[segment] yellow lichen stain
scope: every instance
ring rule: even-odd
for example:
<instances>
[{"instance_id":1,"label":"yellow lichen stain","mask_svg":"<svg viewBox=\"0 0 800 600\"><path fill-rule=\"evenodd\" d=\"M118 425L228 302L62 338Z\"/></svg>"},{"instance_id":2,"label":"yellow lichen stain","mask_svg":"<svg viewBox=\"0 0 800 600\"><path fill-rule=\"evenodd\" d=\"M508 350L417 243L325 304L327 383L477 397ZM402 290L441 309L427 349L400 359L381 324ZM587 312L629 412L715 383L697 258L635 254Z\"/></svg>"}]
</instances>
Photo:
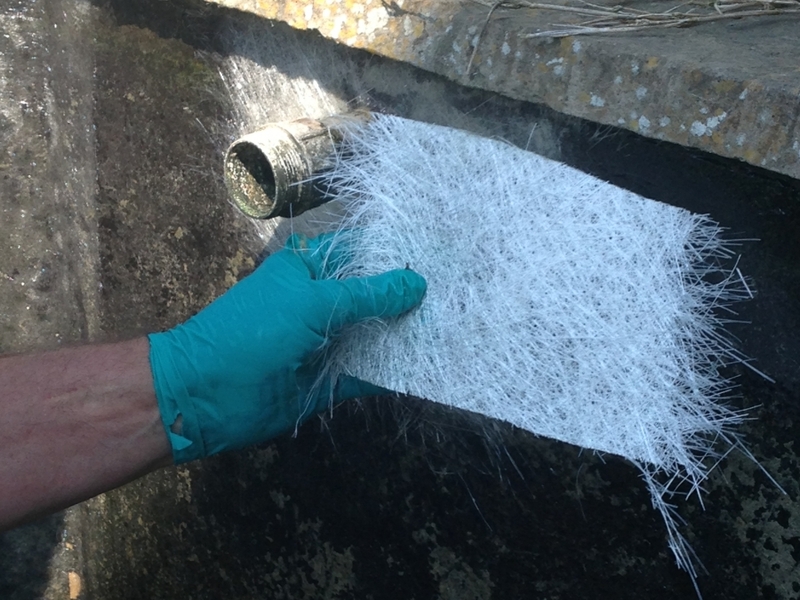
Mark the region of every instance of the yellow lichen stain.
<instances>
[{"instance_id":1,"label":"yellow lichen stain","mask_svg":"<svg viewBox=\"0 0 800 600\"><path fill-rule=\"evenodd\" d=\"M80 597L82 589L82 581L80 576L77 572L71 571L68 574L69 600L76 600Z\"/></svg>"},{"instance_id":2,"label":"yellow lichen stain","mask_svg":"<svg viewBox=\"0 0 800 600\"><path fill-rule=\"evenodd\" d=\"M420 19L406 15L403 20L403 33L407 38L416 39L423 35L425 27L424 22Z\"/></svg>"},{"instance_id":3,"label":"yellow lichen stain","mask_svg":"<svg viewBox=\"0 0 800 600\"><path fill-rule=\"evenodd\" d=\"M759 164L761 160L761 155L756 149L752 148L748 148L741 154L744 160L752 164Z\"/></svg>"},{"instance_id":4,"label":"yellow lichen stain","mask_svg":"<svg viewBox=\"0 0 800 600\"><path fill-rule=\"evenodd\" d=\"M175 238L179 240L183 237L185 233L183 229L179 226L175 231L173 235L174 235Z\"/></svg>"},{"instance_id":5,"label":"yellow lichen stain","mask_svg":"<svg viewBox=\"0 0 800 600\"><path fill-rule=\"evenodd\" d=\"M281 3L270 0L208 0L218 4L247 11L269 19L279 19L297 29L316 29L323 35L355 48L361 48L392 58L409 61L418 65L421 41L429 45L430 41L425 35L429 27L440 28L449 23L458 6L442 5L431 6L430 0L422 0L407 9L408 1L396 3L408 11L397 15L390 7L395 4L377 0L287 0ZM415 16L415 12L429 14L425 19Z\"/></svg>"},{"instance_id":6,"label":"yellow lichen stain","mask_svg":"<svg viewBox=\"0 0 800 600\"><path fill-rule=\"evenodd\" d=\"M424 31L424 24L419 23L414 27L412 35L404 35L405 26L401 20L391 19L387 26L372 33L367 40L361 40L354 46L365 48L388 57L400 60L407 60L412 59L413 64L414 44Z\"/></svg>"},{"instance_id":7,"label":"yellow lichen stain","mask_svg":"<svg viewBox=\"0 0 800 600\"><path fill-rule=\"evenodd\" d=\"M639 123L638 119L631 119L628 123L628 128L634 132L638 132L639 128Z\"/></svg>"},{"instance_id":8,"label":"yellow lichen stain","mask_svg":"<svg viewBox=\"0 0 800 600\"><path fill-rule=\"evenodd\" d=\"M714 88L718 93L725 94L729 93L735 89L738 89L739 85L737 82L730 80L722 80L714 83Z\"/></svg>"},{"instance_id":9,"label":"yellow lichen stain","mask_svg":"<svg viewBox=\"0 0 800 600\"><path fill-rule=\"evenodd\" d=\"M255 12L261 16L274 19L279 18L280 13L279 8L280 4L273 1L257 0L255 10ZM222 0L220 4L226 4L226 1Z\"/></svg>"},{"instance_id":10,"label":"yellow lichen stain","mask_svg":"<svg viewBox=\"0 0 800 600\"><path fill-rule=\"evenodd\" d=\"M563 58L565 63L571 64L577 62L577 56L573 50L574 38L569 36L560 39L558 56Z\"/></svg>"},{"instance_id":11,"label":"yellow lichen stain","mask_svg":"<svg viewBox=\"0 0 800 600\"><path fill-rule=\"evenodd\" d=\"M578 101L583 104L585 104L590 103L591 99L591 98L590 94L584 91L578 94Z\"/></svg>"},{"instance_id":12,"label":"yellow lichen stain","mask_svg":"<svg viewBox=\"0 0 800 600\"><path fill-rule=\"evenodd\" d=\"M191 502L192 496L192 486L191 473L185 468L178 468L176 472L177 476L177 483L175 496L188 503Z\"/></svg>"},{"instance_id":13,"label":"yellow lichen stain","mask_svg":"<svg viewBox=\"0 0 800 600\"><path fill-rule=\"evenodd\" d=\"M252 270L255 265L253 258L244 254L240 248L234 256L228 259L228 267L225 276L225 283L226 287L230 287L236 283L240 278L240 275L243 270Z\"/></svg>"},{"instance_id":14,"label":"yellow lichen stain","mask_svg":"<svg viewBox=\"0 0 800 600\"><path fill-rule=\"evenodd\" d=\"M285 5L284 13L284 17L287 23L298 29L308 29L309 26L306 20L306 3L300 2L290 2Z\"/></svg>"},{"instance_id":15,"label":"yellow lichen stain","mask_svg":"<svg viewBox=\"0 0 800 600\"><path fill-rule=\"evenodd\" d=\"M764 89L764 85L762 82L755 80L748 80L746 83L746 89L751 93L761 93Z\"/></svg>"},{"instance_id":16,"label":"yellow lichen stain","mask_svg":"<svg viewBox=\"0 0 800 600\"><path fill-rule=\"evenodd\" d=\"M645 61L644 66L644 70L652 70L656 68L659 64L659 57L651 56Z\"/></svg>"},{"instance_id":17,"label":"yellow lichen stain","mask_svg":"<svg viewBox=\"0 0 800 600\"><path fill-rule=\"evenodd\" d=\"M351 38L356 38L359 32L358 29L360 23L363 23L363 20L357 21L351 19L345 20L345 26L341 30L339 37L340 40L345 40Z\"/></svg>"}]
</instances>

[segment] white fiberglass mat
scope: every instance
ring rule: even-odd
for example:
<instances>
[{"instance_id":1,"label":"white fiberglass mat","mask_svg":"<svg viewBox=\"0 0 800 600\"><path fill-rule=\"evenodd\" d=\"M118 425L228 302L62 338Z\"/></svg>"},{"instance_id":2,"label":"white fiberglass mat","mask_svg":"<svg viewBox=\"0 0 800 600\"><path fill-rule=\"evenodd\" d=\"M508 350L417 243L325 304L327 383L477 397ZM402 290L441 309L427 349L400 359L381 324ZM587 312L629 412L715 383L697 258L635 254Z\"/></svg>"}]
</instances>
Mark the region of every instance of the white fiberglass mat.
<instances>
[{"instance_id":1,"label":"white fiberglass mat","mask_svg":"<svg viewBox=\"0 0 800 600\"><path fill-rule=\"evenodd\" d=\"M502 143L460 131L379 115L367 127L353 131L338 167L328 178L339 193L347 215L338 239L349 246L350 260L336 276L373 275L390 269L410 267L428 279L428 293L421 307L399 320L367 322L349 329L331 351L330 368L397 391L502 420L540 435L628 458L642 469L656 505L664 514L679 563L692 572L684 542L675 529L667 501L678 480L688 480L695 489L707 474L703 462L719 439L741 418L720 403L730 386L717 371L725 363L740 359L723 336L717 311L750 293L737 269L720 272L718 262L732 256L711 219L641 197L569 167Z\"/></svg>"}]
</instances>

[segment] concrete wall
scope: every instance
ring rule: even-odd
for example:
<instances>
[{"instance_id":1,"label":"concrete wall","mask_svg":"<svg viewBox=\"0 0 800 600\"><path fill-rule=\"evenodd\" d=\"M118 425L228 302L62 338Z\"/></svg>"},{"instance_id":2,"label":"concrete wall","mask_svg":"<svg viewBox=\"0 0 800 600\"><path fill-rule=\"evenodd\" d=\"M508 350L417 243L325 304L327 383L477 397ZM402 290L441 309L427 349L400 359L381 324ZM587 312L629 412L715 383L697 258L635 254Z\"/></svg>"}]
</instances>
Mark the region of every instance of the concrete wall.
<instances>
[{"instance_id":1,"label":"concrete wall","mask_svg":"<svg viewBox=\"0 0 800 600\"><path fill-rule=\"evenodd\" d=\"M533 33L552 30L554 24L581 22L585 17L505 3L501 5L470 0L399 0L393 3L380 0L337 2L326 0L208 0L272 19L279 19L299 29L316 30L330 39L417 66L465 85L498 92L509 97L544 104L560 112L728 157L796 177L800 176L800 134L797 127L800 74L797 69L797 29L800 24L800 14L728 20L691 27L631 33L598 34L560 38L529 36ZM651 9L661 11L672 7L657 5Z\"/></svg>"},{"instance_id":2,"label":"concrete wall","mask_svg":"<svg viewBox=\"0 0 800 600\"><path fill-rule=\"evenodd\" d=\"M797 566L800 535L798 444L800 437L800 270L800 186L796 180L628 132L609 129L532 104L458 85L442 77L253 16L200 3L50 1L17 5L3 13L2 59L15 67L1 74L4 156L0 161L3 248L0 252L0 309L3 351L52 346L57 332L64 341L127 337L174 325L194 313L253 268L263 254L268 230L237 213L228 203L222 183L220 152L243 123L242 98L259 99L263 118L289 118L356 100L403 115L499 136L566 161L647 196L712 215L737 236L762 239L743 247L742 270L753 277L760 293L741 315L753 324L736 328L743 347L778 382L772 385L742 369L736 406L753 410L742 430L754 455L790 494L784 497L752 461L735 453L723 460L709 479L704 511L694 499L679 503L689 540L710 572L698 580L706 599L792 598L800 594ZM159 472L40 523L0 536L0 597L18 599L415 598L689 598L694 594L689 577L675 568L659 518L632 465L414 400L399 402L384 398L342 408L325 427L310 422L293 438ZM265 89L233 98L217 76L234 51L251 63ZM48 287L38 282L45 257L55 273ZM91 172L86 188L77 185L70 174Z\"/></svg>"}]
</instances>

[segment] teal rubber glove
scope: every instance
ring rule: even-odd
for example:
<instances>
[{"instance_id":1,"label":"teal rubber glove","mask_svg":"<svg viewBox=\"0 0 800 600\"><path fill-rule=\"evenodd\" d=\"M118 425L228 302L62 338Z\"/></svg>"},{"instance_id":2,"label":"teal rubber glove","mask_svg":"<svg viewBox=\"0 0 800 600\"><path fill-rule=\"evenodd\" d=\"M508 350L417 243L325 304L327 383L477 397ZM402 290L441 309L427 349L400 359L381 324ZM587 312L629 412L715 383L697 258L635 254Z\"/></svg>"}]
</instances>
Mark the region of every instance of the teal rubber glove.
<instances>
[{"instance_id":1,"label":"teal rubber glove","mask_svg":"<svg viewBox=\"0 0 800 600\"><path fill-rule=\"evenodd\" d=\"M332 233L315 238L293 235L282 250L269 257L260 267L192 318L169 331L150 335L150 362L162 420L172 447L175 464L261 442L292 430L309 417L324 410L332 403L375 393L381 389L352 378L331 381L321 373L322 353L333 337L345 326L364 319L396 317L419 304L426 290L426 280L411 270L396 270L372 277L340 280L325 277L337 261L346 260L346 252L331 252Z\"/></svg>"}]
</instances>

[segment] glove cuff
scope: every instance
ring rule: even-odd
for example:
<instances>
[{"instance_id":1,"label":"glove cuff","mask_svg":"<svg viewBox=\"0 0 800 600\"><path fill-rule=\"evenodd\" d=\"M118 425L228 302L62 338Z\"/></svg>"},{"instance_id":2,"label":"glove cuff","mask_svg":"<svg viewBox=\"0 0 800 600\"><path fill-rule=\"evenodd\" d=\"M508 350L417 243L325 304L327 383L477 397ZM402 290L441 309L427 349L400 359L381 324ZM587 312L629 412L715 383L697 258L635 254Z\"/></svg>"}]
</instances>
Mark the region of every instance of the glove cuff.
<instances>
[{"instance_id":1,"label":"glove cuff","mask_svg":"<svg viewBox=\"0 0 800 600\"><path fill-rule=\"evenodd\" d=\"M180 346L171 331L148 335L150 346L149 357L155 392L163 424L172 449L174 463L179 464L202 458L207 455L195 408L195 401L181 376L176 360L182 353Z\"/></svg>"}]
</instances>

